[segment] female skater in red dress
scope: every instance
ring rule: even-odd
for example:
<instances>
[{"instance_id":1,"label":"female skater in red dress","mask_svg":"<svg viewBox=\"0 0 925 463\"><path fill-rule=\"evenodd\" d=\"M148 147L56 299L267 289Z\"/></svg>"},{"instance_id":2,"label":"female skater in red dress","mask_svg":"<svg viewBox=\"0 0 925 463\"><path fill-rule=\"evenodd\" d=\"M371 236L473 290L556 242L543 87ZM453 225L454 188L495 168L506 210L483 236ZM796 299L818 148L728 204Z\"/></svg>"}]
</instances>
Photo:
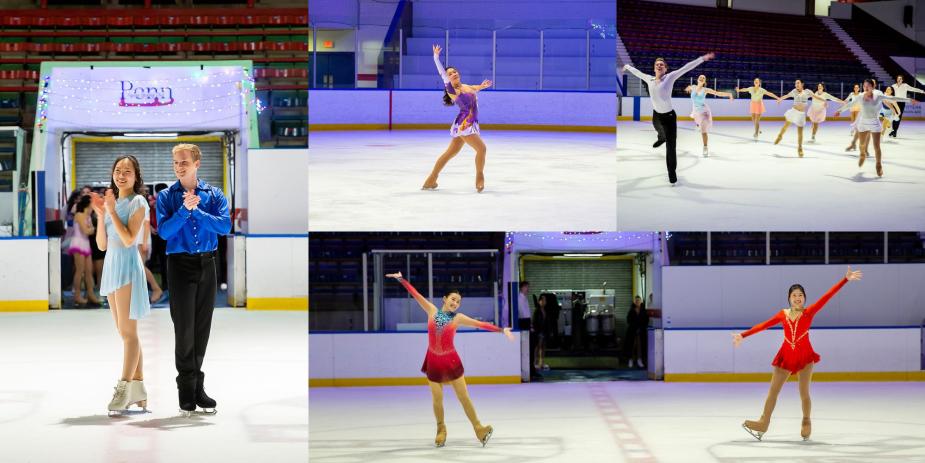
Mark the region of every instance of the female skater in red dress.
<instances>
[{"instance_id":1,"label":"female skater in red dress","mask_svg":"<svg viewBox=\"0 0 925 463\"><path fill-rule=\"evenodd\" d=\"M400 273L386 274L386 277L395 278L405 287L428 315L428 348L421 371L426 374L433 398L433 409L437 423L436 447L444 446L446 438L446 427L444 421L443 396L443 384L448 383L452 385L456 395L473 427L477 438L484 446L492 435L493 429L490 425L484 427L480 422L468 393L462 364L453 342L457 326L462 325L497 332L501 331L509 340L515 340L509 328L502 329L489 323L477 321L457 311L461 303L461 294L457 291L450 291L443 298L443 306L439 309L418 292Z\"/></svg>"},{"instance_id":2,"label":"female skater in red dress","mask_svg":"<svg viewBox=\"0 0 925 463\"><path fill-rule=\"evenodd\" d=\"M813 318L835 294L849 281L860 280L863 274L859 271L852 271L849 266L844 278L835 285L815 303L804 309L805 291L801 285L795 284L790 287L788 297L791 308L781 310L770 319L742 333L733 334L733 343L737 348L744 338L780 323L784 325L784 342L772 363L774 367L770 388L761 418L757 421L747 420L743 423L742 427L759 441L768 428L773 410L778 396L789 375L798 375L803 416L801 430L801 435L805 441L809 438L811 431L810 413L811 407L809 388L814 364L820 361L820 357L812 348L808 333Z\"/></svg>"}]
</instances>

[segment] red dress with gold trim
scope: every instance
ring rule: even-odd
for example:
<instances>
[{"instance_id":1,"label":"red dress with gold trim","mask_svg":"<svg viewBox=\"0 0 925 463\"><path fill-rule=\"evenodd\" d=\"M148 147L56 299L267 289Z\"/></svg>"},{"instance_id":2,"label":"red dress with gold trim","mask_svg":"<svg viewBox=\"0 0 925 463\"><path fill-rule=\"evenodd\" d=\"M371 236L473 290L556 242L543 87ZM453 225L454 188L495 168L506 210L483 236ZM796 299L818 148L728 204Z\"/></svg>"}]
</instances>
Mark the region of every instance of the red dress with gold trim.
<instances>
[{"instance_id":1,"label":"red dress with gold trim","mask_svg":"<svg viewBox=\"0 0 925 463\"><path fill-rule=\"evenodd\" d=\"M780 310L775 316L764 322L740 334L745 338L751 335L769 328L779 323L783 323L784 341L779 351L772 361L772 365L787 370L792 374L796 374L810 363L816 363L820 362L820 356L813 350L809 337L809 331L813 318L824 306L849 280L843 279L831 288L817 301L805 309L802 315L791 321L787 316L786 310Z\"/></svg>"},{"instance_id":2,"label":"red dress with gold trim","mask_svg":"<svg viewBox=\"0 0 925 463\"><path fill-rule=\"evenodd\" d=\"M464 373L463 365L454 345L454 339L457 325L453 320L458 313L450 311L444 312L438 308L428 320L428 347L421 370L431 382L446 383L460 378ZM484 322L477 322L477 328L497 332L502 331L500 327ZM412 285L402 278L400 283L414 296L420 295Z\"/></svg>"}]
</instances>

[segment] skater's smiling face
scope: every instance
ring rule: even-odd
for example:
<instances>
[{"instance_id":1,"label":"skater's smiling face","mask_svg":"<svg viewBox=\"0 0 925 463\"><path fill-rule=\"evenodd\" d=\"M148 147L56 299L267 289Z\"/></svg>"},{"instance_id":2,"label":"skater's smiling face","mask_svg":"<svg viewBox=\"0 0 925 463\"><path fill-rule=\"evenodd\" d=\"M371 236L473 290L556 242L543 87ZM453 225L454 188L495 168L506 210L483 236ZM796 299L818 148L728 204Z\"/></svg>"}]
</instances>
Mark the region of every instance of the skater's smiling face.
<instances>
[{"instance_id":1,"label":"skater's smiling face","mask_svg":"<svg viewBox=\"0 0 925 463\"><path fill-rule=\"evenodd\" d=\"M789 298L790 307L799 310L803 309L805 302L805 295L802 285L796 284L790 287L788 299Z\"/></svg>"},{"instance_id":2,"label":"skater's smiling face","mask_svg":"<svg viewBox=\"0 0 925 463\"><path fill-rule=\"evenodd\" d=\"M823 92L825 91L825 87L823 83L819 83L818 85L817 83L817 92Z\"/></svg>"},{"instance_id":3,"label":"skater's smiling face","mask_svg":"<svg viewBox=\"0 0 925 463\"><path fill-rule=\"evenodd\" d=\"M120 196L131 193L140 194L143 183L141 176L140 167L136 158L126 155L120 157L114 162L112 170L112 183L111 187L116 194Z\"/></svg>"},{"instance_id":4,"label":"skater's smiling face","mask_svg":"<svg viewBox=\"0 0 925 463\"><path fill-rule=\"evenodd\" d=\"M892 87L887 87L886 86L885 93L887 96L891 96L893 95L893 91Z\"/></svg>"},{"instance_id":5,"label":"skater's smiling face","mask_svg":"<svg viewBox=\"0 0 925 463\"><path fill-rule=\"evenodd\" d=\"M659 78L666 73L668 68L667 64L664 59L658 57L654 63L654 70L656 78Z\"/></svg>"},{"instance_id":6,"label":"skater's smiling face","mask_svg":"<svg viewBox=\"0 0 925 463\"><path fill-rule=\"evenodd\" d=\"M454 290L450 292L443 297L443 309L446 311L456 312L461 304L461 297L460 293Z\"/></svg>"},{"instance_id":7,"label":"skater's smiling face","mask_svg":"<svg viewBox=\"0 0 925 463\"><path fill-rule=\"evenodd\" d=\"M701 86L705 86L707 80L705 75L699 75L697 81L698 85Z\"/></svg>"},{"instance_id":8,"label":"skater's smiling face","mask_svg":"<svg viewBox=\"0 0 925 463\"><path fill-rule=\"evenodd\" d=\"M855 84L853 89L855 94L860 92L860 86L857 84Z\"/></svg>"},{"instance_id":9,"label":"skater's smiling face","mask_svg":"<svg viewBox=\"0 0 925 463\"><path fill-rule=\"evenodd\" d=\"M448 67L446 71L447 71L447 75L450 81L454 86L460 84L460 76L458 70L454 67Z\"/></svg>"},{"instance_id":10,"label":"skater's smiling face","mask_svg":"<svg viewBox=\"0 0 925 463\"><path fill-rule=\"evenodd\" d=\"M795 82L795 87L798 91L802 91L803 89L803 83L801 80L797 79Z\"/></svg>"},{"instance_id":11,"label":"skater's smiling face","mask_svg":"<svg viewBox=\"0 0 925 463\"><path fill-rule=\"evenodd\" d=\"M759 78L755 78L753 82L753 86L757 88L761 87L761 81Z\"/></svg>"},{"instance_id":12,"label":"skater's smiling face","mask_svg":"<svg viewBox=\"0 0 925 463\"><path fill-rule=\"evenodd\" d=\"M178 179L183 183L194 183L197 178L197 174L201 161L201 153L198 147L194 145L181 144L176 146L173 150L173 168Z\"/></svg>"}]
</instances>

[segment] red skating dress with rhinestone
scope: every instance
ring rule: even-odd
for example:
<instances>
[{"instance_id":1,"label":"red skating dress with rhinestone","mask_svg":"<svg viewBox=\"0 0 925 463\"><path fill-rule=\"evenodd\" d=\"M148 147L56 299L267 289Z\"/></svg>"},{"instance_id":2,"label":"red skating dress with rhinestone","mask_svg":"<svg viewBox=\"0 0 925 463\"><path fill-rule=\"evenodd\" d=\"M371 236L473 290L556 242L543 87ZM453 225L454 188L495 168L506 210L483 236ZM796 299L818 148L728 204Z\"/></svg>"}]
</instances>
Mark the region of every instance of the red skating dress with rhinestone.
<instances>
[{"instance_id":1,"label":"red skating dress with rhinestone","mask_svg":"<svg viewBox=\"0 0 925 463\"><path fill-rule=\"evenodd\" d=\"M843 279L827 291L818 301L805 309L802 315L791 321L787 316L785 310L781 310L772 318L740 334L745 338L780 323L783 323L784 341L779 351L772 361L772 365L789 371L791 375L797 373L810 363L816 363L820 362L820 356L813 350L809 337L809 330L814 317L835 294L847 283L848 279Z\"/></svg>"},{"instance_id":2,"label":"red skating dress with rhinestone","mask_svg":"<svg viewBox=\"0 0 925 463\"><path fill-rule=\"evenodd\" d=\"M460 378L464 373L463 365L454 345L454 340L457 324L454 320L458 313L450 311L445 312L438 308L428 320L428 347L421 370L431 382L446 383ZM476 322L476 327L484 330L497 332L502 331L500 327L484 322ZM421 296L412 285L402 278L400 283L414 296Z\"/></svg>"}]
</instances>

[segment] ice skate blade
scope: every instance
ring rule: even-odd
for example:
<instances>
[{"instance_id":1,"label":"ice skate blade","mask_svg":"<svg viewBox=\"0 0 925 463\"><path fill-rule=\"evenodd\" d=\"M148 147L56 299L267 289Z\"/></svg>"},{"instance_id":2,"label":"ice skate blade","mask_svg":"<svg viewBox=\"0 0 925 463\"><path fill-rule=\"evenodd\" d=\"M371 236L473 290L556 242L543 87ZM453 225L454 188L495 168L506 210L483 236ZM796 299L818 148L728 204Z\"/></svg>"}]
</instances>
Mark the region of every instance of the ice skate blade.
<instances>
[{"instance_id":1,"label":"ice skate blade","mask_svg":"<svg viewBox=\"0 0 925 463\"><path fill-rule=\"evenodd\" d=\"M487 444L493 433L493 429L489 431L481 441L483 447L485 447Z\"/></svg>"},{"instance_id":2,"label":"ice skate blade","mask_svg":"<svg viewBox=\"0 0 925 463\"><path fill-rule=\"evenodd\" d=\"M759 441L761 441L763 436L764 432L754 431L752 429L748 428L744 422L742 426L747 432Z\"/></svg>"},{"instance_id":3,"label":"ice skate blade","mask_svg":"<svg viewBox=\"0 0 925 463\"><path fill-rule=\"evenodd\" d=\"M441 443L435 443L435 447L437 448L441 448L445 446L445 442ZM483 445L484 447L484 444Z\"/></svg>"},{"instance_id":4,"label":"ice skate blade","mask_svg":"<svg viewBox=\"0 0 925 463\"><path fill-rule=\"evenodd\" d=\"M202 407L198 410L194 411L194 413L204 415L216 415L217 413L217 409L215 408L208 408Z\"/></svg>"}]
</instances>

